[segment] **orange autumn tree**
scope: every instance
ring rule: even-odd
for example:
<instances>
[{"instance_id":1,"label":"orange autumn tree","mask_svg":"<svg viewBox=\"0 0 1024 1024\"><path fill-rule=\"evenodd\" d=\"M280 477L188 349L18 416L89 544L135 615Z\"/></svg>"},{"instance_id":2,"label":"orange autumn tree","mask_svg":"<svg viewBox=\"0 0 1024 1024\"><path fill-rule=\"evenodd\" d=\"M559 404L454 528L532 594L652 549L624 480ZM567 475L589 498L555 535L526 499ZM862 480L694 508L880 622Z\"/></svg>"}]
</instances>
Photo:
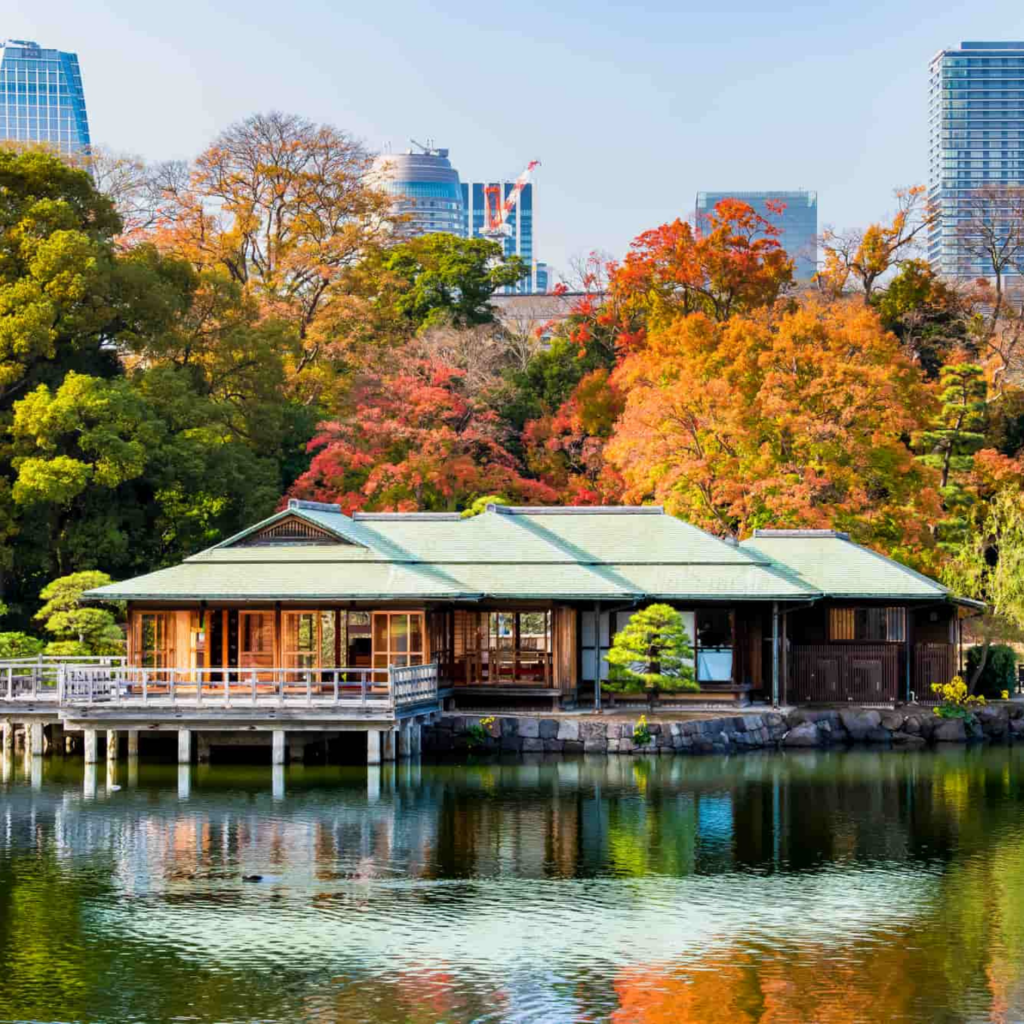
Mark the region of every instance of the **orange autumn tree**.
<instances>
[{"instance_id":1,"label":"orange autumn tree","mask_svg":"<svg viewBox=\"0 0 1024 1024\"><path fill-rule=\"evenodd\" d=\"M715 321L726 321L730 316L773 304L793 280L793 261L779 242L781 231L773 220L760 216L749 205L734 199L723 200L695 227L679 219L638 235L623 262L612 270L610 292L617 314L643 312L648 330L663 326L673 318L700 311ZM782 214L783 204L769 204L773 214Z\"/></svg>"},{"instance_id":2,"label":"orange autumn tree","mask_svg":"<svg viewBox=\"0 0 1024 1024\"><path fill-rule=\"evenodd\" d=\"M288 363L293 386L303 401L312 401L322 391L327 351L334 342L338 322L350 303L345 286L346 277L387 239L391 199L370 180L371 157L361 145L341 130L290 115L274 112L252 116L227 128L193 163L187 173L165 183L156 225L148 236L165 252L187 260L198 270L218 269L259 302L263 315L288 325Z\"/></svg>"},{"instance_id":3,"label":"orange autumn tree","mask_svg":"<svg viewBox=\"0 0 1024 1024\"><path fill-rule=\"evenodd\" d=\"M622 477L604 459L604 448L613 431L624 406L624 397L610 380L607 369L599 368L588 373L579 383L568 400L554 413L528 422L522 432L528 468L546 484L558 492L563 503L581 505L618 504L623 488Z\"/></svg>"},{"instance_id":4,"label":"orange autumn tree","mask_svg":"<svg viewBox=\"0 0 1024 1024\"><path fill-rule=\"evenodd\" d=\"M755 527L833 527L907 557L932 544L927 526L940 512L934 471L916 461L907 441L927 423L935 401L919 370L900 350L897 340L882 328L876 313L857 302L824 303L813 299L780 313L756 312L716 324L701 313L682 318L651 334L645 347L624 358L612 379L627 394L625 410L605 454L626 481L626 501L660 501L671 511L718 534L749 534Z\"/></svg>"},{"instance_id":5,"label":"orange autumn tree","mask_svg":"<svg viewBox=\"0 0 1024 1024\"><path fill-rule=\"evenodd\" d=\"M869 303L879 279L891 269L910 259L914 255L920 240L934 221L935 213L928 201L925 186L914 186L895 191L897 210L888 222L872 224L864 230L851 230L839 232L827 227L822 236L824 264L816 279L821 291L832 298L838 298L852 281L861 289L865 303Z\"/></svg>"},{"instance_id":6,"label":"orange autumn tree","mask_svg":"<svg viewBox=\"0 0 1024 1024\"><path fill-rule=\"evenodd\" d=\"M422 360L391 373L368 373L355 385L350 414L322 425L308 448L315 453L308 471L298 478L290 492L293 497L340 503L346 512L362 509L406 511L456 511L466 508L480 495L498 494L521 503L555 503L558 495L543 483L525 478L514 456L506 448L504 430L496 414L464 388L464 372L438 361Z\"/></svg>"}]
</instances>

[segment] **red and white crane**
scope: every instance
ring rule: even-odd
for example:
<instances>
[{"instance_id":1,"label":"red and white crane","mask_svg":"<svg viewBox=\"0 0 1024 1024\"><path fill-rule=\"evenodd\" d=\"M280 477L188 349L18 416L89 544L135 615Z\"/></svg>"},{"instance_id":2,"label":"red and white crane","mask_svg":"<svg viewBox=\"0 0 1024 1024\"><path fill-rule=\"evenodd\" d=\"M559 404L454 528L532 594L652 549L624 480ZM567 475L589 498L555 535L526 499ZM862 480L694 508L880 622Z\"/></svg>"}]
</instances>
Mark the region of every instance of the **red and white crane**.
<instances>
[{"instance_id":1,"label":"red and white crane","mask_svg":"<svg viewBox=\"0 0 1024 1024\"><path fill-rule=\"evenodd\" d=\"M490 238L500 238L511 234L511 229L507 222L534 170L541 162L534 159L516 180L507 198L502 202L502 184L487 185L484 190L485 196L484 225L480 232L482 236Z\"/></svg>"}]
</instances>

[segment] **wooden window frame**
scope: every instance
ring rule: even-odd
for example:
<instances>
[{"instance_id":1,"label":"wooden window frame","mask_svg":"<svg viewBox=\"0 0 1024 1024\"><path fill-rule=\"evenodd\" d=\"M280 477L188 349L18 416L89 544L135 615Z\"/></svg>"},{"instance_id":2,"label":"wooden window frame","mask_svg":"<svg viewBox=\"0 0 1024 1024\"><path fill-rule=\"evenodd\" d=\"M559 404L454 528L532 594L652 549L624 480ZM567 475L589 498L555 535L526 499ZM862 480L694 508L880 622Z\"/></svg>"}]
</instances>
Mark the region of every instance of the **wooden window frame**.
<instances>
[{"instance_id":1,"label":"wooden window frame","mask_svg":"<svg viewBox=\"0 0 1024 1024\"><path fill-rule=\"evenodd\" d=\"M856 605L831 606L828 610L827 632L829 644L903 644L907 641L910 617L906 605L871 605L860 604ZM896 638L873 638L857 637L857 613L863 610L877 610L886 621L886 633L889 633L890 616L895 612L900 626L900 636ZM835 621L841 616L849 619L851 636L846 637L836 637Z\"/></svg>"},{"instance_id":2,"label":"wooden window frame","mask_svg":"<svg viewBox=\"0 0 1024 1024\"><path fill-rule=\"evenodd\" d=\"M276 667L278 643L277 628L277 616L273 610L244 610L239 610L238 633L238 671L247 671L252 669L267 670ZM261 617L265 616L270 618L270 648L268 652L255 652L245 649L244 645L246 634L246 620L251 617ZM263 658L269 656L269 664L260 664L248 659L252 659L254 655Z\"/></svg>"},{"instance_id":3,"label":"wooden window frame","mask_svg":"<svg viewBox=\"0 0 1024 1024\"><path fill-rule=\"evenodd\" d=\"M321 619L322 613L328 609L289 609L281 610L281 631L279 644L281 668L298 672L319 670L322 666L322 624ZM312 651L291 650L288 646L289 632L288 619L311 615L313 619ZM312 664L306 665L294 663L289 659L312 655Z\"/></svg>"},{"instance_id":4,"label":"wooden window frame","mask_svg":"<svg viewBox=\"0 0 1024 1024\"><path fill-rule=\"evenodd\" d=\"M426 613L424 609L372 610L371 619L371 666L374 672L374 680L378 679L382 675L386 680L388 668L393 664L393 657L407 657L407 664L426 664L429 659L429 638L427 631ZM391 619L399 617L409 617L409 650L403 652L392 648ZM387 647L382 651L377 646L377 622L379 617L385 617L387 621L386 633ZM411 619L414 615L420 618L420 650L412 650L411 645L412 632ZM378 658L384 658L386 663L382 665L377 664ZM417 657L421 660L413 661Z\"/></svg>"},{"instance_id":5,"label":"wooden window frame","mask_svg":"<svg viewBox=\"0 0 1024 1024\"><path fill-rule=\"evenodd\" d=\"M132 660L138 667L165 670L176 667L176 646L175 642L176 612L172 610L161 610L141 609L133 612L137 629L133 629L133 643ZM155 652L159 652L153 662L148 665L146 660L147 650L144 646L146 630L146 619L154 619L163 624L162 632L163 644L151 649ZM161 631L158 625L155 635L160 636Z\"/></svg>"}]
</instances>

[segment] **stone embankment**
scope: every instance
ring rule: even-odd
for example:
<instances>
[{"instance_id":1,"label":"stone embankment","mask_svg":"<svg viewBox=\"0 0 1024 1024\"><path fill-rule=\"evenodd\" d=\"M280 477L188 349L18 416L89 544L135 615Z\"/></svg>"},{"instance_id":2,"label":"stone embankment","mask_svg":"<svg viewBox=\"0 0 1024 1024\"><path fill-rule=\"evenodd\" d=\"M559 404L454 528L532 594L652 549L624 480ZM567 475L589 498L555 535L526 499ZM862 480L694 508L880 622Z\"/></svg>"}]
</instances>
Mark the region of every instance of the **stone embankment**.
<instances>
[{"instance_id":1,"label":"stone embankment","mask_svg":"<svg viewBox=\"0 0 1024 1024\"><path fill-rule=\"evenodd\" d=\"M495 716L483 730L483 739L476 728L486 716L446 715L424 732L424 749L433 753L463 752L469 749L494 753L590 753L613 754L649 753L682 754L727 753L776 748L819 748L862 743L886 745L899 749L914 749L937 743L1000 742L1024 738L1024 705L998 702L977 710L974 721L940 718L931 708L910 706L893 710L856 709L796 710L787 713L763 712L713 718L647 722L651 742L642 748L634 743L634 721L606 720L596 716L563 717Z\"/></svg>"}]
</instances>

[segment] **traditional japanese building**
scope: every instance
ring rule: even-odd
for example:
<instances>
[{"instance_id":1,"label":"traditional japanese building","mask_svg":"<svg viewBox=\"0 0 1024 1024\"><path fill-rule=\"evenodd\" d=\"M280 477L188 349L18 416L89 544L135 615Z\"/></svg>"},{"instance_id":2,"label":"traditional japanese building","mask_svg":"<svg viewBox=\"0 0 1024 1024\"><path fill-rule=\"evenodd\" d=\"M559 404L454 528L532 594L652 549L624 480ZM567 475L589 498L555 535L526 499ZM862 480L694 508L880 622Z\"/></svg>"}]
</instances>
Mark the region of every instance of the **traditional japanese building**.
<instances>
[{"instance_id":1,"label":"traditional japanese building","mask_svg":"<svg viewBox=\"0 0 1024 1024\"><path fill-rule=\"evenodd\" d=\"M339 702L386 691L396 672L433 679L441 698L463 707L533 705L572 707L600 700L611 640L635 610L654 601L678 607L691 638L700 693L669 694L671 700L890 703L921 693L956 674L960 617L976 605L956 598L940 584L833 531L760 531L740 545L716 538L654 507L489 507L485 514L465 519L457 514L342 514L338 506L292 500L286 509L179 565L91 591L87 598L128 602L128 669L133 670L132 693L144 675L148 695L171 686L251 693L254 706L264 691L293 689L309 699Z\"/></svg>"}]
</instances>

